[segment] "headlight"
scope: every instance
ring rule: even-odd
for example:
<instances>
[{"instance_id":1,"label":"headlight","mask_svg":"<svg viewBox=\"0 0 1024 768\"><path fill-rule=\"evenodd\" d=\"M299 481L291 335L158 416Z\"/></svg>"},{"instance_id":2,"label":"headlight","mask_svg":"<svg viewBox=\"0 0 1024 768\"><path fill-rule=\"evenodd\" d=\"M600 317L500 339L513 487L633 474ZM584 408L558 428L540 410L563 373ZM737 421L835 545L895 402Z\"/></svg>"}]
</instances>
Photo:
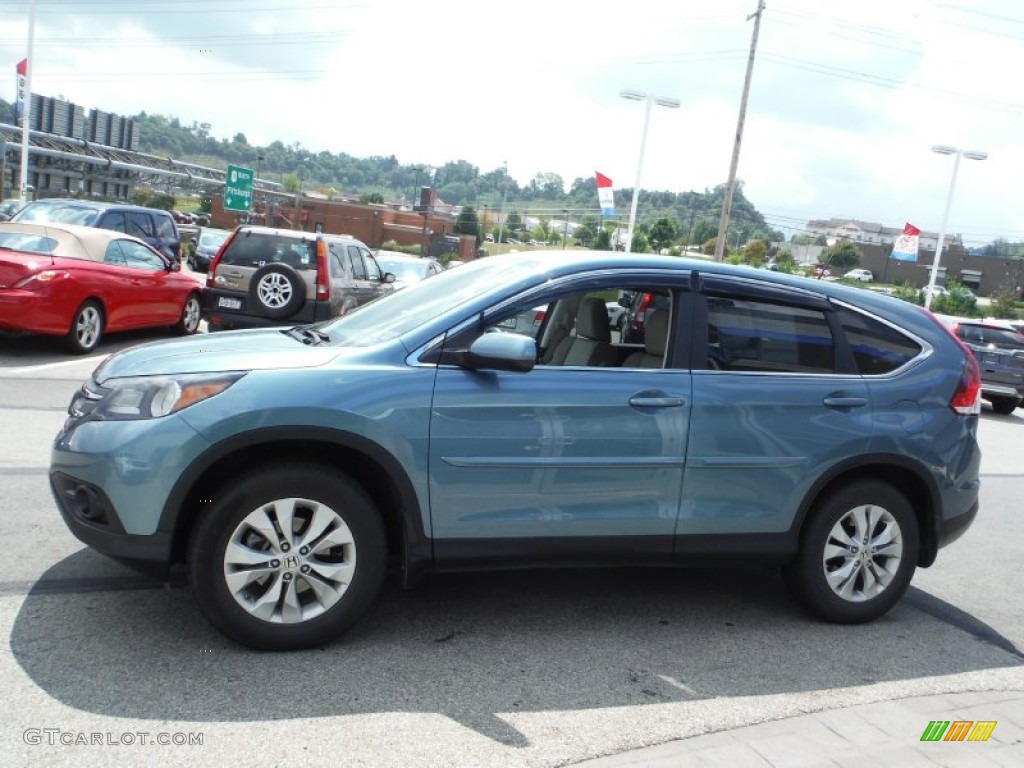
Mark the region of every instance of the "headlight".
<instances>
[{"instance_id":1,"label":"headlight","mask_svg":"<svg viewBox=\"0 0 1024 768\"><path fill-rule=\"evenodd\" d=\"M76 402L72 403L72 414L100 420L124 420L158 418L176 412L221 393L242 377L245 372L209 374L120 378L107 381L93 395L94 403L91 408L75 408Z\"/></svg>"}]
</instances>

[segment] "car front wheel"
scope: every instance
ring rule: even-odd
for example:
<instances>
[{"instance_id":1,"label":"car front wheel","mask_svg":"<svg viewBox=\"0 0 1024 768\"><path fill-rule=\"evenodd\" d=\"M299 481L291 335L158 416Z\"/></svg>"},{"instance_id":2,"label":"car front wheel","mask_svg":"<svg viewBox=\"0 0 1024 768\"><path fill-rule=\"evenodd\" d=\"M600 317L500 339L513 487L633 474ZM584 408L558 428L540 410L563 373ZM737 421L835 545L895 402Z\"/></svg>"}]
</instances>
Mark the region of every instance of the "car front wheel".
<instances>
[{"instance_id":1,"label":"car front wheel","mask_svg":"<svg viewBox=\"0 0 1024 768\"><path fill-rule=\"evenodd\" d=\"M997 397L991 399L991 405L994 412L998 414L1005 415L1012 414L1016 408L1020 405L1022 401L1016 398L1008 397Z\"/></svg>"},{"instance_id":2,"label":"car front wheel","mask_svg":"<svg viewBox=\"0 0 1024 768\"><path fill-rule=\"evenodd\" d=\"M873 620L887 612L903 595L916 568L919 546L919 527L914 511L905 497L888 484L871 480L861 480L841 488L825 497L813 510L803 533L797 558L783 571L786 582L803 605L819 618L839 623L858 623Z\"/></svg>"},{"instance_id":3,"label":"car front wheel","mask_svg":"<svg viewBox=\"0 0 1024 768\"><path fill-rule=\"evenodd\" d=\"M369 607L383 581L387 548L384 525L372 500L353 479L327 466L287 463L255 467L210 496L209 509L195 526L189 548L189 572L195 599L211 623L228 637L244 645L261 650L290 650L322 645L335 639Z\"/></svg>"}]
</instances>

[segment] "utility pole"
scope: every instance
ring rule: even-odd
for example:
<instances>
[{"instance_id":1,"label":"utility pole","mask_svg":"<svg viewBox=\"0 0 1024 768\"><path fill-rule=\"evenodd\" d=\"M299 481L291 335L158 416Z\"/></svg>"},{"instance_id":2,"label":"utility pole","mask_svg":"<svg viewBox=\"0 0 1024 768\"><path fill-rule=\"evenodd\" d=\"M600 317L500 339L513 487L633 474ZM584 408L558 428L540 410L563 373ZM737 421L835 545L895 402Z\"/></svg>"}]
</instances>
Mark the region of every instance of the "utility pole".
<instances>
[{"instance_id":1,"label":"utility pole","mask_svg":"<svg viewBox=\"0 0 1024 768\"><path fill-rule=\"evenodd\" d=\"M500 253L500 246L502 242L502 238L504 229L504 224L505 208L507 199L508 177L507 161L503 161L504 171L504 185L502 201L499 216L499 227L498 240L496 246L496 250Z\"/></svg>"},{"instance_id":2,"label":"utility pole","mask_svg":"<svg viewBox=\"0 0 1024 768\"><path fill-rule=\"evenodd\" d=\"M735 140L728 179L721 213L714 257L716 261L723 261L726 243L725 243L730 217L745 117L761 18L762 13L765 7L764 0L758 0L758 8L754 13L747 17L747 21L754 17L755 22L752 34L751 44L744 83Z\"/></svg>"}]
</instances>

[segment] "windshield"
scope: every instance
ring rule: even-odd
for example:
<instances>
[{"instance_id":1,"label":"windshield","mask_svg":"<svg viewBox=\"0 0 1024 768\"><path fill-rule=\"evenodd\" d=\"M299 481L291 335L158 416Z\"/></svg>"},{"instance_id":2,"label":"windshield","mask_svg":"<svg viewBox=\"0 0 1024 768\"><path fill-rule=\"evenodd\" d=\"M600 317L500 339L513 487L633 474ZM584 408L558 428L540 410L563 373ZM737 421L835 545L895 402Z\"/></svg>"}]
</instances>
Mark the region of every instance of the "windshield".
<instances>
[{"instance_id":1,"label":"windshield","mask_svg":"<svg viewBox=\"0 0 1024 768\"><path fill-rule=\"evenodd\" d=\"M352 346L366 346L391 340L430 323L439 317L494 289L498 282L509 284L529 275L538 273L537 264L531 260L516 261L496 257L474 261L455 270L444 272L415 286L391 294L367 304L356 311L319 326L329 334L332 342Z\"/></svg>"},{"instance_id":2,"label":"windshield","mask_svg":"<svg viewBox=\"0 0 1024 768\"><path fill-rule=\"evenodd\" d=\"M210 248L218 247L222 244L229 234L227 231L219 232L210 232L209 231L201 233L199 240L199 246Z\"/></svg>"},{"instance_id":3,"label":"windshield","mask_svg":"<svg viewBox=\"0 0 1024 768\"><path fill-rule=\"evenodd\" d=\"M405 282L411 282L422 280L426 275L428 263L424 262L400 261L394 261L378 258L377 261L383 271L393 273L396 277L396 279Z\"/></svg>"}]
</instances>

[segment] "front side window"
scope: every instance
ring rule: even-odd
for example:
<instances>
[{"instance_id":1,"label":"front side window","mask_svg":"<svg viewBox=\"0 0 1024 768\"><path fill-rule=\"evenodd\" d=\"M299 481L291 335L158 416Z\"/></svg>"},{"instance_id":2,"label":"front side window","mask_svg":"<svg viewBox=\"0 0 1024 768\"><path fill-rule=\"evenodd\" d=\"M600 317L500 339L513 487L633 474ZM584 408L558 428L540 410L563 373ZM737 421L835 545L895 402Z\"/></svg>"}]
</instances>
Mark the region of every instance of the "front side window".
<instances>
[{"instance_id":1,"label":"front side window","mask_svg":"<svg viewBox=\"0 0 1024 768\"><path fill-rule=\"evenodd\" d=\"M801 307L737 297L708 297L708 325L709 363L715 368L726 371L829 374L835 372L835 348L827 320L823 311Z\"/></svg>"},{"instance_id":2,"label":"front side window","mask_svg":"<svg viewBox=\"0 0 1024 768\"><path fill-rule=\"evenodd\" d=\"M380 268L370 252L365 250L361 250L368 279L379 282L382 278Z\"/></svg>"},{"instance_id":3,"label":"front side window","mask_svg":"<svg viewBox=\"0 0 1024 768\"><path fill-rule=\"evenodd\" d=\"M155 270L165 270L165 263L162 258L151 249L143 244L127 240L118 241L127 267L136 269Z\"/></svg>"},{"instance_id":4,"label":"front side window","mask_svg":"<svg viewBox=\"0 0 1024 768\"><path fill-rule=\"evenodd\" d=\"M127 234L144 239L155 237L155 231L151 217L148 214L131 212L126 215Z\"/></svg>"},{"instance_id":5,"label":"front side window","mask_svg":"<svg viewBox=\"0 0 1024 768\"><path fill-rule=\"evenodd\" d=\"M161 240L174 242L177 238L174 224L170 216L157 216L157 233Z\"/></svg>"}]
</instances>

